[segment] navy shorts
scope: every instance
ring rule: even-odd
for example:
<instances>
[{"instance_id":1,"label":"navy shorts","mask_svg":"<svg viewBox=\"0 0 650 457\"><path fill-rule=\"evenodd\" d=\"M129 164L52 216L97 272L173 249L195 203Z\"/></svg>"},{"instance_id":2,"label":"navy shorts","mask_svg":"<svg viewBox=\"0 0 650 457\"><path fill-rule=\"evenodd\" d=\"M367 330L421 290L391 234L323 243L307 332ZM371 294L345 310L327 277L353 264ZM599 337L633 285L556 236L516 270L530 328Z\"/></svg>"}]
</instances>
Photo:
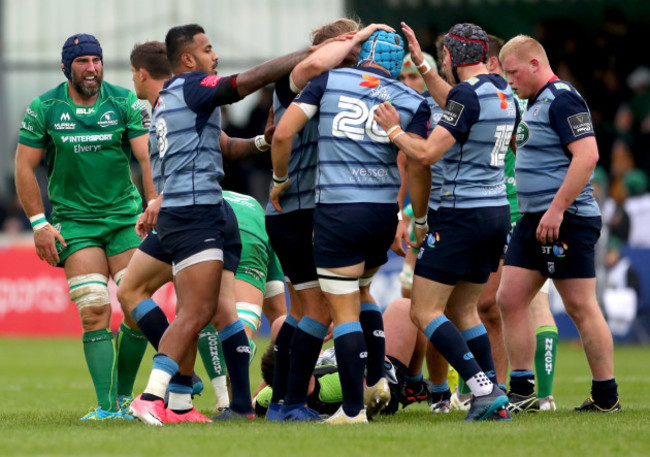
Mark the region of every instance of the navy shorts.
<instances>
[{"instance_id":1,"label":"navy shorts","mask_svg":"<svg viewBox=\"0 0 650 457\"><path fill-rule=\"evenodd\" d=\"M148 233L139 245L138 249L152 257L162 262L172 265L172 256L166 251L163 248L158 235L157 232L152 230L148 232Z\"/></svg>"},{"instance_id":2,"label":"navy shorts","mask_svg":"<svg viewBox=\"0 0 650 457\"><path fill-rule=\"evenodd\" d=\"M226 225L226 215L222 204L216 205L197 205L181 207L165 207L160 210L156 227L163 249L170 253L174 265L178 264L184 260L200 252L212 249L224 250L224 240Z\"/></svg>"},{"instance_id":3,"label":"navy shorts","mask_svg":"<svg viewBox=\"0 0 650 457\"><path fill-rule=\"evenodd\" d=\"M366 270L381 266L388 260L387 253L394 239L398 221L397 216L398 208L397 204L357 203L348 203L344 204L322 204L317 206L314 212L314 258L316 266L322 268L334 268L355 265L364 261Z\"/></svg>"},{"instance_id":4,"label":"navy shorts","mask_svg":"<svg viewBox=\"0 0 650 457\"><path fill-rule=\"evenodd\" d=\"M235 213L230 204L224 199L223 202L223 210L226 223L225 222L224 257L224 262L223 269L229 271L236 272L238 268L241 256L242 246L238 223Z\"/></svg>"},{"instance_id":5,"label":"navy shorts","mask_svg":"<svg viewBox=\"0 0 650 457\"><path fill-rule=\"evenodd\" d=\"M443 284L454 285L460 280L481 284L487 282L490 273L497 271L510 226L509 205L498 207L463 209L439 208L429 228L429 232L422 243L416 264L414 274Z\"/></svg>"},{"instance_id":6,"label":"navy shorts","mask_svg":"<svg viewBox=\"0 0 650 457\"><path fill-rule=\"evenodd\" d=\"M313 209L303 209L284 214L266 216L266 229L272 246L280 261L284 273L294 285L301 284L317 280L316 269L313 256Z\"/></svg>"},{"instance_id":7,"label":"navy shorts","mask_svg":"<svg viewBox=\"0 0 650 457\"><path fill-rule=\"evenodd\" d=\"M600 217L582 217L565 212L563 221L560 227L559 238L554 244L542 245L536 238L536 231L540 220L544 213L526 213L518 222L513 233L504 264L539 271L545 276L556 279L589 278L595 277L595 245L599 237L602 224Z\"/></svg>"}]
</instances>

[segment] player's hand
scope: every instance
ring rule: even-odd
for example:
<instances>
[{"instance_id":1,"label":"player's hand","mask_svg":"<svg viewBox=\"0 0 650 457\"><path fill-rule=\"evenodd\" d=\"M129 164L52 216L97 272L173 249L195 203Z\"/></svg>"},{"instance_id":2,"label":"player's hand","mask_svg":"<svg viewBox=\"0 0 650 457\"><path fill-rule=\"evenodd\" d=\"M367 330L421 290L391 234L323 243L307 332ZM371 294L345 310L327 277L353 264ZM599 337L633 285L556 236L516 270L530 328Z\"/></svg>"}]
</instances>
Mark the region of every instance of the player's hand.
<instances>
[{"instance_id":1,"label":"player's hand","mask_svg":"<svg viewBox=\"0 0 650 457\"><path fill-rule=\"evenodd\" d=\"M289 188L291 180L289 179L283 183L279 185L273 185L270 192L270 199L273 206L278 212L283 212L279 201L281 195L285 190Z\"/></svg>"},{"instance_id":2,"label":"player's hand","mask_svg":"<svg viewBox=\"0 0 650 457\"><path fill-rule=\"evenodd\" d=\"M147 206L146 210L141 214L136 224L136 232L140 237L144 237L150 231L154 229L156 225L159 212L161 207L162 201L162 194L161 194Z\"/></svg>"},{"instance_id":3,"label":"player's hand","mask_svg":"<svg viewBox=\"0 0 650 457\"><path fill-rule=\"evenodd\" d=\"M375 121L385 130L383 131L388 131L392 127L396 125L400 125L400 119L399 114L390 102L384 102L379 105L375 111L374 116Z\"/></svg>"},{"instance_id":4,"label":"player's hand","mask_svg":"<svg viewBox=\"0 0 650 457\"><path fill-rule=\"evenodd\" d=\"M418 41L413 30L405 22L401 22L402 29L408 41L408 46L412 61L417 66L421 65L424 61L424 56Z\"/></svg>"},{"instance_id":5,"label":"player's hand","mask_svg":"<svg viewBox=\"0 0 650 457\"><path fill-rule=\"evenodd\" d=\"M49 224L34 232L34 240L37 254L41 260L45 260L49 265L56 266L60 261L56 246L55 240L58 240L61 245L65 248L67 247L65 240L58 230Z\"/></svg>"},{"instance_id":6,"label":"player's hand","mask_svg":"<svg viewBox=\"0 0 650 457\"><path fill-rule=\"evenodd\" d=\"M266 126L265 127L264 136L266 141L269 145L272 144L273 135L275 130L274 117L273 107L272 106L269 110L269 114L267 120Z\"/></svg>"},{"instance_id":7,"label":"player's hand","mask_svg":"<svg viewBox=\"0 0 650 457\"><path fill-rule=\"evenodd\" d=\"M318 49L332 42L339 41L345 41L350 40L354 38L357 32L350 32L348 33L342 34L328 39L317 45L313 45L309 48L311 52L315 52Z\"/></svg>"},{"instance_id":8,"label":"player's hand","mask_svg":"<svg viewBox=\"0 0 650 457\"><path fill-rule=\"evenodd\" d=\"M554 242L559 239L560 226L563 220L563 212L555 210L551 206L542 217L538 225L536 232L536 237L539 242L543 244L549 244Z\"/></svg>"},{"instance_id":9,"label":"player's hand","mask_svg":"<svg viewBox=\"0 0 650 457\"><path fill-rule=\"evenodd\" d=\"M427 234L429 229L427 224L423 228L419 228L415 224L413 231L415 238L416 238L415 242L408 242L409 247L415 249L419 249Z\"/></svg>"},{"instance_id":10,"label":"player's hand","mask_svg":"<svg viewBox=\"0 0 650 457\"><path fill-rule=\"evenodd\" d=\"M375 31L382 30L388 32L395 32L395 29L385 24L370 24L355 34L355 38L358 43L365 42Z\"/></svg>"},{"instance_id":11,"label":"player's hand","mask_svg":"<svg viewBox=\"0 0 650 457\"><path fill-rule=\"evenodd\" d=\"M407 218L403 218L405 219L399 221L394 239L390 249L396 254L400 256L405 257L406 253L404 246L409 244L409 230L410 220Z\"/></svg>"}]
</instances>

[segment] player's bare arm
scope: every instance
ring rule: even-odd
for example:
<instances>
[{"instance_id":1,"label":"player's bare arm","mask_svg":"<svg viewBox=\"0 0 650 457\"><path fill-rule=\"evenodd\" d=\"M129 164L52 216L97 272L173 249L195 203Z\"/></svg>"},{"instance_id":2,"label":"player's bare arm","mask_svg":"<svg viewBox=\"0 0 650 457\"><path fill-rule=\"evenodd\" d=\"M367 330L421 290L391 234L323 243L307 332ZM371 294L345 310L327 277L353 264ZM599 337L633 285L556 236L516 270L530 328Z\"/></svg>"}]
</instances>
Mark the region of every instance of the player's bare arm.
<instances>
[{"instance_id":1,"label":"player's bare arm","mask_svg":"<svg viewBox=\"0 0 650 457\"><path fill-rule=\"evenodd\" d=\"M414 217L417 221L427 217L428 207L431 186L431 167L413 159L407 159L407 171L409 178L408 183ZM416 239L415 243L410 242L408 238L408 234L404 237L406 244L413 248L418 248L427 232L427 226L420 223L414 225L414 232ZM407 135L422 138L413 134Z\"/></svg>"},{"instance_id":2,"label":"player's bare arm","mask_svg":"<svg viewBox=\"0 0 650 457\"><path fill-rule=\"evenodd\" d=\"M439 76L437 72L432 69L428 65L424 58L421 48L414 32L405 22L401 22L402 29L408 41L412 60L418 69L424 80L427 88L438 105L444 108L446 103L447 98L452 86Z\"/></svg>"},{"instance_id":3,"label":"player's bare arm","mask_svg":"<svg viewBox=\"0 0 650 457\"><path fill-rule=\"evenodd\" d=\"M551 243L559 238L559 232L564 213L580 194L589 181L599 157L596 140L594 136L578 139L567 146L572 155L572 160L563 183L556 194L549 208L541 219L536 232L537 238L541 243Z\"/></svg>"},{"instance_id":4,"label":"player's bare arm","mask_svg":"<svg viewBox=\"0 0 650 457\"><path fill-rule=\"evenodd\" d=\"M30 147L22 144L18 144L15 161L15 180L17 193L27 216L30 217L44 213L44 208L38 183L36 178L35 171L39 164L43 153L43 149ZM65 248L66 245L65 240L58 231L51 224L47 223L34 231L34 240L37 253L40 259L47 261L51 265L55 265L59 263L59 258L55 243L55 239L59 241Z\"/></svg>"},{"instance_id":5,"label":"player's bare arm","mask_svg":"<svg viewBox=\"0 0 650 457\"><path fill-rule=\"evenodd\" d=\"M292 103L287 109L276 128L273 138L272 146L273 180L273 186L270 193L270 198L272 203L276 210L282 211L279 200L281 194L290 184L288 177L288 167L291 150L292 141L295 136L305 125L308 122L309 118L298 103Z\"/></svg>"},{"instance_id":6,"label":"player's bare arm","mask_svg":"<svg viewBox=\"0 0 650 457\"><path fill-rule=\"evenodd\" d=\"M154 199L158 196L153 181L151 166L150 162L148 144L148 133L140 136L130 139L130 145L134 156L140 165L142 172L142 179L146 201L148 202Z\"/></svg>"},{"instance_id":7,"label":"player's bare arm","mask_svg":"<svg viewBox=\"0 0 650 457\"><path fill-rule=\"evenodd\" d=\"M410 158L417 160L426 165L430 165L437 162L442 156L456 141L449 131L442 127L436 126L431 134L426 140L416 135L406 135L400 126L400 119L397 110L388 102L383 102L375 111L374 117L377 122L388 134L392 142Z\"/></svg>"}]
</instances>

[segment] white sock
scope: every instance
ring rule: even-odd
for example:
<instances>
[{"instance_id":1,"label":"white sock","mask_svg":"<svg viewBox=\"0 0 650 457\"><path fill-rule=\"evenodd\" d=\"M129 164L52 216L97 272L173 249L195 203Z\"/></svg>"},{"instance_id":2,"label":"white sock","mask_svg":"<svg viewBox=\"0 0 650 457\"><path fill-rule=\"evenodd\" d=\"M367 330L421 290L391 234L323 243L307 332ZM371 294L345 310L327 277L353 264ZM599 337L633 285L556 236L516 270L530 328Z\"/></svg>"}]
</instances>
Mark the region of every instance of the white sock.
<instances>
[{"instance_id":1,"label":"white sock","mask_svg":"<svg viewBox=\"0 0 650 457\"><path fill-rule=\"evenodd\" d=\"M227 386L226 377L225 375L222 376L218 376L210 380L214 389L217 403L216 404L216 408L226 408L229 406L230 402Z\"/></svg>"},{"instance_id":2,"label":"white sock","mask_svg":"<svg viewBox=\"0 0 650 457\"><path fill-rule=\"evenodd\" d=\"M467 381L466 382L468 386L476 397L488 395L492 392L493 388L493 384L485 374L484 372L479 372Z\"/></svg>"},{"instance_id":3,"label":"white sock","mask_svg":"<svg viewBox=\"0 0 650 457\"><path fill-rule=\"evenodd\" d=\"M152 369L149 380L147 386L144 391L144 393L151 394L164 399L168 386L171 379L172 375L163 370L159 369Z\"/></svg>"},{"instance_id":4,"label":"white sock","mask_svg":"<svg viewBox=\"0 0 650 457\"><path fill-rule=\"evenodd\" d=\"M172 410L177 411L191 410L193 407L191 393L180 393L170 392L169 395L168 408Z\"/></svg>"}]
</instances>

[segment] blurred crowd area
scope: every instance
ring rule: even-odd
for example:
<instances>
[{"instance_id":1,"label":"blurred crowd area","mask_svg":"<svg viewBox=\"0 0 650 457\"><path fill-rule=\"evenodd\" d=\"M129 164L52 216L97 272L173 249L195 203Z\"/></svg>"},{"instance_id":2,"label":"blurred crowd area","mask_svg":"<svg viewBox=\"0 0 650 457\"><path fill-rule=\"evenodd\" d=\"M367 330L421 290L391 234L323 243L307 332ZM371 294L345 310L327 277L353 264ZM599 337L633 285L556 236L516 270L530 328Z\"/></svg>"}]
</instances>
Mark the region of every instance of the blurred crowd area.
<instances>
[{"instance_id":1,"label":"blurred crowd area","mask_svg":"<svg viewBox=\"0 0 650 457\"><path fill-rule=\"evenodd\" d=\"M546 48L552 65L559 77L572 83L584 96L590 107L599 145L600 159L594 178L597 195L602 207L606 230L623 246L650 248L650 195L648 191L648 177L650 173L650 54L640 52L648 27L628 18L620 9L612 8L605 12L602 22L594 33L593 25L587 31L577 19L558 19L548 20L537 25L534 34ZM271 170L270 153L263 153L256 158L237 163L225 163L226 175L223 184L224 188L252 195L265 206L267 201ZM271 85L254 95L256 102L244 122L236 123L231 121L227 106L223 110L223 130L231 137L249 138L263 133L273 98ZM14 193L5 197L0 205L0 226L5 233L28 231L30 226ZM435 56L436 31L423 29L417 33L423 49ZM38 174L43 194L46 192L47 173L44 165ZM134 167L134 173L138 182L138 171ZM13 182L8 187L14 189Z\"/></svg>"}]
</instances>

